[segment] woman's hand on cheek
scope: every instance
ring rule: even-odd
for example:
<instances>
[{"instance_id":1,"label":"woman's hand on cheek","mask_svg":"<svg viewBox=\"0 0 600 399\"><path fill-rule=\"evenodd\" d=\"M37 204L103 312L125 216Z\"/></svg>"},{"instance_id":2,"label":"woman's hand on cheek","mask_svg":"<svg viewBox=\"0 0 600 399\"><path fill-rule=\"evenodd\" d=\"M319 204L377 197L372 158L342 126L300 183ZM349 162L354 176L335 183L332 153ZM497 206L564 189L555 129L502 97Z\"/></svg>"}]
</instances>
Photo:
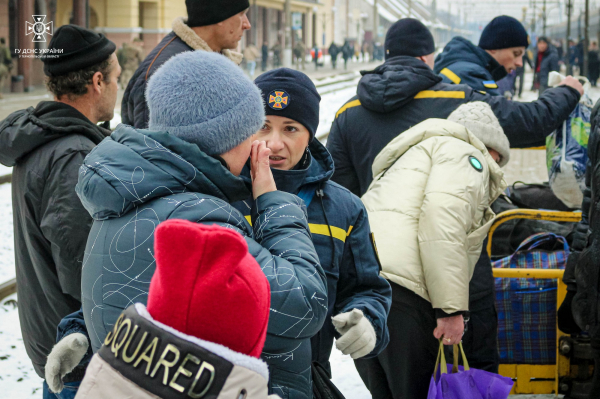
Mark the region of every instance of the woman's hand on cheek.
<instances>
[{"instance_id":1,"label":"woman's hand on cheek","mask_svg":"<svg viewBox=\"0 0 600 399\"><path fill-rule=\"evenodd\" d=\"M263 194L270 192L277 191L277 189L271 170L269 160L269 155L271 154L271 150L266 146L266 142L262 141L255 141L252 143L251 156L251 171L253 195L254 199L256 199Z\"/></svg>"}]
</instances>

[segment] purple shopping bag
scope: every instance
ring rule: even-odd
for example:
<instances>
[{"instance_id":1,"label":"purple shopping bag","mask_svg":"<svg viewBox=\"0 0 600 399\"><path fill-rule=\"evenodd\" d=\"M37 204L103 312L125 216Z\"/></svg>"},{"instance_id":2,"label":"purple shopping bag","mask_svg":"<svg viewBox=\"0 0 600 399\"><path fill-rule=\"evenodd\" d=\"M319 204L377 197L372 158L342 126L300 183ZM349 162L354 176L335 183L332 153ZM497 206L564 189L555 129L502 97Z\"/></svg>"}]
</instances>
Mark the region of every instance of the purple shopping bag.
<instances>
[{"instance_id":1,"label":"purple shopping bag","mask_svg":"<svg viewBox=\"0 0 600 399\"><path fill-rule=\"evenodd\" d=\"M454 365L447 365L444 352L444 346L441 340L434 374L431 380L427 399L507 399L513 385L513 381L509 378L481 370L471 369L468 364L462 345L462 343L454 346ZM458 366L459 348L462 355L464 366Z\"/></svg>"}]
</instances>

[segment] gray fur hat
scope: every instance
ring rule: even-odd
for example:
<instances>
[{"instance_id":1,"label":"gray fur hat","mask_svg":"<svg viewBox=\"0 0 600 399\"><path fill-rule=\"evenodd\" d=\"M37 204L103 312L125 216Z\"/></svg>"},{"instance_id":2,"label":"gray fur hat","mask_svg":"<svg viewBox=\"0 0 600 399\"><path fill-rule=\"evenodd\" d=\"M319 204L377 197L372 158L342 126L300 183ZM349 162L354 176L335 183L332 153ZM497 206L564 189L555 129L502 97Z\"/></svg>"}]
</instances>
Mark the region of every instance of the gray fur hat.
<instances>
[{"instance_id":1,"label":"gray fur hat","mask_svg":"<svg viewBox=\"0 0 600 399\"><path fill-rule=\"evenodd\" d=\"M475 102L469 102L460 106L448 116L448 120L465 126L470 132L483 142L486 147L496 150L500 154L502 158L498 164L502 167L506 165L510 158L510 144L498 120L489 104L479 101Z\"/></svg>"},{"instance_id":2,"label":"gray fur hat","mask_svg":"<svg viewBox=\"0 0 600 399\"><path fill-rule=\"evenodd\" d=\"M181 139L198 145L203 152L210 155L222 154L236 147L260 129L265 119L262 96L259 90L250 79L246 77L239 67L221 54L201 51L192 51L179 54L170 59L153 74L147 85L146 96L150 112L149 121L149 130L165 131Z\"/></svg>"}]
</instances>

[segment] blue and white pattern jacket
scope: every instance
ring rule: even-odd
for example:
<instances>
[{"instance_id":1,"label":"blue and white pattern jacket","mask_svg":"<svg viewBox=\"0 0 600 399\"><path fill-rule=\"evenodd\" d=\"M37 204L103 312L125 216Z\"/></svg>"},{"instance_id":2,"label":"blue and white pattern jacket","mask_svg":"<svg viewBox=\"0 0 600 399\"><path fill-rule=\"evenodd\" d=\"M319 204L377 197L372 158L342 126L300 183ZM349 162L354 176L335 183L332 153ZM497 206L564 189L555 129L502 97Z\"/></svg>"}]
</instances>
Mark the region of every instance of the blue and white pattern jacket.
<instances>
[{"instance_id":1,"label":"blue and white pattern jacket","mask_svg":"<svg viewBox=\"0 0 600 399\"><path fill-rule=\"evenodd\" d=\"M285 398L312 398L310 371L311 352L310 339L321 329L327 313L326 278L311 239L305 208L301 200L294 195L278 191L264 194L258 198L252 212L253 227L230 203L249 197L250 193L244 181L230 173L220 161L201 152L198 147L164 132L152 132L121 125L89 154L81 168L76 190L83 204L94 220L88 240L83 264L82 279L83 314L93 350L97 351L122 311L135 302L146 303L150 281L155 269L153 234L159 223L168 219L184 219L199 223L216 224L235 230L246 238L249 249L268 278L271 290L271 309L266 341L262 355L270 370L269 391Z\"/></svg>"}]
</instances>

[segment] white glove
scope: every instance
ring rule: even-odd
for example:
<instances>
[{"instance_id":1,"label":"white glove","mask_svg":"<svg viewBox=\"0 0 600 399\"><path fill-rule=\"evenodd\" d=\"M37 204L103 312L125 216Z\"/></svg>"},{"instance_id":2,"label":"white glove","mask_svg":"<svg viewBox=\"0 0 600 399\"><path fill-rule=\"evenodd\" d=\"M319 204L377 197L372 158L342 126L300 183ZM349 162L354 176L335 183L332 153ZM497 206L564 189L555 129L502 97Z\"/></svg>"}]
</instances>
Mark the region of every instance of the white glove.
<instances>
[{"instance_id":1,"label":"white glove","mask_svg":"<svg viewBox=\"0 0 600 399\"><path fill-rule=\"evenodd\" d=\"M80 333L73 333L60 340L53 348L47 359L45 367L45 379L51 391L55 393L59 393L63 390L64 386L62 378L76 367L83 358L88 350L89 344L87 337Z\"/></svg>"},{"instance_id":2,"label":"white glove","mask_svg":"<svg viewBox=\"0 0 600 399\"><path fill-rule=\"evenodd\" d=\"M340 314L332 318L333 325L341 336L336 342L336 347L344 354L350 354L353 359L358 359L370 353L375 348L376 342L376 334L373 327L361 310L353 309L352 311Z\"/></svg>"}]
</instances>

